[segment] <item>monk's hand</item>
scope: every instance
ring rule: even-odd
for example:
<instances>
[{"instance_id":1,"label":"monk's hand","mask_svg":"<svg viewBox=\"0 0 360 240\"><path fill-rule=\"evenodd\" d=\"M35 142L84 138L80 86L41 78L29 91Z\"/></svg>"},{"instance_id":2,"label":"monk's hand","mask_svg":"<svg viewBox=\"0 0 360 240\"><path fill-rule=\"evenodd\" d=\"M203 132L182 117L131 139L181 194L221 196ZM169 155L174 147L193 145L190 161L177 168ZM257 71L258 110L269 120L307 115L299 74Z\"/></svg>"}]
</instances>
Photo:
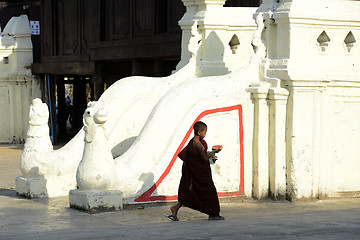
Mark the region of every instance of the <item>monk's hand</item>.
<instances>
[{"instance_id":1,"label":"monk's hand","mask_svg":"<svg viewBox=\"0 0 360 240\"><path fill-rule=\"evenodd\" d=\"M217 156L213 156L212 161L213 159L214 164L218 159L218 157Z\"/></svg>"}]
</instances>

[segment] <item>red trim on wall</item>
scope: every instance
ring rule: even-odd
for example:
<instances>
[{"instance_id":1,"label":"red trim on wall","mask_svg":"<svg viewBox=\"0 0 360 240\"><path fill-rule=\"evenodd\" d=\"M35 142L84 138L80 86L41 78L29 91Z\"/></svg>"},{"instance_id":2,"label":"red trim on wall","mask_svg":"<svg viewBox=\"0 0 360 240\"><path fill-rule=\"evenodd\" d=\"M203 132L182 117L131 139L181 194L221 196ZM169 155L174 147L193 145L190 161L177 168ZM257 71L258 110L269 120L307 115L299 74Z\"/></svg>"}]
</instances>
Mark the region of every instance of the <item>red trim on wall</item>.
<instances>
[{"instance_id":1,"label":"red trim on wall","mask_svg":"<svg viewBox=\"0 0 360 240\"><path fill-rule=\"evenodd\" d=\"M177 200L178 195L172 196L150 196L162 182L169 173L175 162L177 158L177 156L183 148L185 144L189 138L193 130L193 125L198 121L205 116L216 113L225 112L236 110L238 111L239 126L240 154L240 176L239 191L235 192L218 192L218 197L230 197L239 196L244 194L244 159L243 136L243 129L242 106L240 105L235 105L235 106L213 109L204 111L198 116L190 127L182 141L176 151L167 167L156 183L149 189L139 197L134 200L136 202L141 202L164 201L173 201Z\"/></svg>"}]
</instances>

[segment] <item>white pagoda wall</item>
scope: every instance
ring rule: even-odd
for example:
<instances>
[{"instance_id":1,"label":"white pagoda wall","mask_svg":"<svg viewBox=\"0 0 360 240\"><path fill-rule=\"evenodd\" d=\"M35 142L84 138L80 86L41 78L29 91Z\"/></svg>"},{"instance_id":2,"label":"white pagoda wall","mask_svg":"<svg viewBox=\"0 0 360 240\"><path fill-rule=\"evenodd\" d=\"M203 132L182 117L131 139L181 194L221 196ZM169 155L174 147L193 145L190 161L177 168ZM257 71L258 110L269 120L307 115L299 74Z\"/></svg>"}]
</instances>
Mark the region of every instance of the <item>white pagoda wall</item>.
<instances>
[{"instance_id":1,"label":"white pagoda wall","mask_svg":"<svg viewBox=\"0 0 360 240\"><path fill-rule=\"evenodd\" d=\"M31 74L30 68L32 61L32 52L31 33L28 19L26 15L22 15L19 17L13 17L6 26L0 36L0 127L0 143L22 143L25 141L29 118L28 117L29 107L33 98L41 96L39 80Z\"/></svg>"},{"instance_id":2,"label":"white pagoda wall","mask_svg":"<svg viewBox=\"0 0 360 240\"><path fill-rule=\"evenodd\" d=\"M360 113L359 97L360 93L360 50L358 42L360 38L360 19L358 14L360 10L360 2L335 0L331 1L283 0L278 3L271 1L263 1L267 4L273 4L274 12L270 13L267 20L269 29L268 50L269 66L267 70L267 77L280 79L282 87L288 89L290 94L287 104L286 137L286 152L287 195L290 200L316 198L326 196L340 196L345 192L351 192L356 195L360 188L358 147L360 143Z\"/></svg>"}]
</instances>

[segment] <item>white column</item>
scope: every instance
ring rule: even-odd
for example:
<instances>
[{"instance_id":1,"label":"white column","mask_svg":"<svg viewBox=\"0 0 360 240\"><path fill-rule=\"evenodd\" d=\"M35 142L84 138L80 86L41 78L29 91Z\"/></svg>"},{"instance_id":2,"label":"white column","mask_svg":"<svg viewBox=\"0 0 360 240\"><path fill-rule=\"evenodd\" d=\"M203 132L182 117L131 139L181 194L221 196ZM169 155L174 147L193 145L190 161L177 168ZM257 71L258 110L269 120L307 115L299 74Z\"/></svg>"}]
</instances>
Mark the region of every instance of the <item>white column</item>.
<instances>
[{"instance_id":1,"label":"white column","mask_svg":"<svg viewBox=\"0 0 360 240\"><path fill-rule=\"evenodd\" d=\"M286 117L286 106L289 93L286 89L280 88L271 88L269 91L269 98L268 102L270 107L269 108L269 170L270 192L271 197L276 200L284 200L286 197L286 146L285 139Z\"/></svg>"},{"instance_id":2,"label":"white column","mask_svg":"<svg viewBox=\"0 0 360 240\"><path fill-rule=\"evenodd\" d=\"M268 106L266 101L268 90L267 88L251 88L247 89L252 93L252 95L254 106L254 121L253 144L253 197L259 199L268 198L269 190L269 169L268 146L268 129L269 125L268 120Z\"/></svg>"}]
</instances>

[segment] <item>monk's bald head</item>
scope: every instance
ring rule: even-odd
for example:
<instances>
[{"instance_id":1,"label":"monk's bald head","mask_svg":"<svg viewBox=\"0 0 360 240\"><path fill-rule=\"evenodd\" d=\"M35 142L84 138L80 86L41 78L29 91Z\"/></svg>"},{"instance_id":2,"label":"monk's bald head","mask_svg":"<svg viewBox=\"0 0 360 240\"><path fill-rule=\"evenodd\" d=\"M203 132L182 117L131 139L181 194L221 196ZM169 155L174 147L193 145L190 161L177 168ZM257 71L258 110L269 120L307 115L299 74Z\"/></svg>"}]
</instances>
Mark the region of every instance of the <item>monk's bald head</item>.
<instances>
[{"instance_id":1,"label":"monk's bald head","mask_svg":"<svg viewBox=\"0 0 360 240\"><path fill-rule=\"evenodd\" d=\"M207 127L207 126L204 122L198 121L194 124L193 128L194 130L194 134L197 135L198 135L199 130L200 131L204 131Z\"/></svg>"}]
</instances>

